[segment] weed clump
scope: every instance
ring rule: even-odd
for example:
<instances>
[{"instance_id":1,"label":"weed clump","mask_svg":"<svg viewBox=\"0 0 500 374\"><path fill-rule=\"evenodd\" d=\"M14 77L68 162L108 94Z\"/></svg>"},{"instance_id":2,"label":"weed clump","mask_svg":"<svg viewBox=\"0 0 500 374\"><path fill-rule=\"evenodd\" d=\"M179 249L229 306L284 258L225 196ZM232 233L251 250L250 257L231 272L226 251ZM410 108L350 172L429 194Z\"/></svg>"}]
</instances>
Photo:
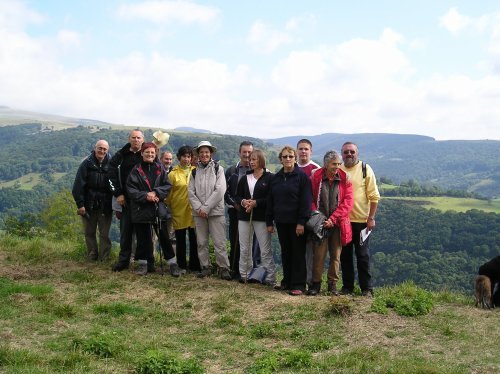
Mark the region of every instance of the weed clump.
<instances>
[{"instance_id":1,"label":"weed clump","mask_svg":"<svg viewBox=\"0 0 500 374\"><path fill-rule=\"evenodd\" d=\"M283 350L276 352L270 352L260 358L252 365L248 368L247 372L253 374L260 374L277 372L285 369L304 370L313 366L312 354L310 352L301 350Z\"/></svg>"},{"instance_id":2,"label":"weed clump","mask_svg":"<svg viewBox=\"0 0 500 374\"><path fill-rule=\"evenodd\" d=\"M338 316L344 317L352 314L353 309L353 305L351 299L346 296L337 296L335 297L331 297L329 301L328 314Z\"/></svg>"},{"instance_id":3,"label":"weed clump","mask_svg":"<svg viewBox=\"0 0 500 374\"><path fill-rule=\"evenodd\" d=\"M172 356L157 350L147 352L144 358L138 364L135 369L136 374L200 374L204 372L204 370L200 363L193 359L188 359L186 360Z\"/></svg>"},{"instance_id":4,"label":"weed clump","mask_svg":"<svg viewBox=\"0 0 500 374\"><path fill-rule=\"evenodd\" d=\"M111 337L103 334L94 334L89 337L74 339L73 344L74 349L78 349L85 353L89 354L94 355L100 358L108 358L113 356L112 342Z\"/></svg>"},{"instance_id":5,"label":"weed clump","mask_svg":"<svg viewBox=\"0 0 500 374\"><path fill-rule=\"evenodd\" d=\"M390 307L399 315L404 316L415 316L424 315L430 312L434 305L432 293L416 286L413 282L405 282L397 286L381 288L377 290L374 300L371 307L371 311L382 314L387 314Z\"/></svg>"}]
</instances>

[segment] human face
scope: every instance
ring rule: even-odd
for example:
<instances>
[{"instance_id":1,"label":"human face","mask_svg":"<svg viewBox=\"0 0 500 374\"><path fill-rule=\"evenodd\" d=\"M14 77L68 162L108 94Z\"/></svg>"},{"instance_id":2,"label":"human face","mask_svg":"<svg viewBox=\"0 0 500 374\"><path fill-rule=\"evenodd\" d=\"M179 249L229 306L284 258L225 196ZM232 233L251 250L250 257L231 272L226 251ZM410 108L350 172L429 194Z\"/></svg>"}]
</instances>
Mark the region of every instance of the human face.
<instances>
[{"instance_id":1,"label":"human face","mask_svg":"<svg viewBox=\"0 0 500 374\"><path fill-rule=\"evenodd\" d=\"M295 160L295 156L293 152L286 150L282 152L281 157L281 164L283 165L284 169L285 172L289 172L293 170L294 168Z\"/></svg>"},{"instance_id":2,"label":"human face","mask_svg":"<svg viewBox=\"0 0 500 374\"><path fill-rule=\"evenodd\" d=\"M156 157L156 149L151 147L150 148L146 148L141 154L143 158L143 161L148 163L152 163L155 161Z\"/></svg>"},{"instance_id":3,"label":"human face","mask_svg":"<svg viewBox=\"0 0 500 374\"><path fill-rule=\"evenodd\" d=\"M298 156L299 160L299 164L303 165L308 163L311 159L312 149L310 145L307 143L303 142L298 144L297 149Z\"/></svg>"},{"instance_id":4,"label":"human face","mask_svg":"<svg viewBox=\"0 0 500 374\"><path fill-rule=\"evenodd\" d=\"M94 152L96 157L99 161L103 161L107 153L108 153L109 147L108 143L105 141L102 140L97 142L94 148Z\"/></svg>"},{"instance_id":5,"label":"human face","mask_svg":"<svg viewBox=\"0 0 500 374\"><path fill-rule=\"evenodd\" d=\"M200 147L202 148L198 149L198 158L201 163L206 164L210 161L211 157L211 153L209 148L207 147Z\"/></svg>"},{"instance_id":6,"label":"human face","mask_svg":"<svg viewBox=\"0 0 500 374\"><path fill-rule=\"evenodd\" d=\"M185 154L180 156L180 162L181 166L185 167L190 165L191 163L192 158L191 154Z\"/></svg>"},{"instance_id":7,"label":"human face","mask_svg":"<svg viewBox=\"0 0 500 374\"><path fill-rule=\"evenodd\" d=\"M162 157L161 161L165 167L169 167L172 165L173 159L172 153L168 152L165 152Z\"/></svg>"},{"instance_id":8,"label":"human face","mask_svg":"<svg viewBox=\"0 0 500 374\"><path fill-rule=\"evenodd\" d=\"M345 166L349 168L354 166L358 161L358 150L355 144L347 144L342 147L342 158Z\"/></svg>"},{"instance_id":9,"label":"human face","mask_svg":"<svg viewBox=\"0 0 500 374\"><path fill-rule=\"evenodd\" d=\"M240 155L240 164L243 166L247 166L249 165L250 155L253 150L253 146L249 145L243 145L241 147L239 155Z\"/></svg>"},{"instance_id":10,"label":"human face","mask_svg":"<svg viewBox=\"0 0 500 374\"><path fill-rule=\"evenodd\" d=\"M330 160L326 166L325 164L325 168L328 176L332 177L336 174L338 169L341 165L342 163L340 159L332 159L334 160Z\"/></svg>"},{"instance_id":11,"label":"human face","mask_svg":"<svg viewBox=\"0 0 500 374\"><path fill-rule=\"evenodd\" d=\"M252 154L250 157L249 165L252 170L260 169L261 167L257 155Z\"/></svg>"},{"instance_id":12,"label":"human face","mask_svg":"<svg viewBox=\"0 0 500 374\"><path fill-rule=\"evenodd\" d=\"M144 137L142 132L134 130L130 133L129 138L128 140L131 145L131 149L135 152L139 151L141 148L142 144L144 141Z\"/></svg>"}]
</instances>

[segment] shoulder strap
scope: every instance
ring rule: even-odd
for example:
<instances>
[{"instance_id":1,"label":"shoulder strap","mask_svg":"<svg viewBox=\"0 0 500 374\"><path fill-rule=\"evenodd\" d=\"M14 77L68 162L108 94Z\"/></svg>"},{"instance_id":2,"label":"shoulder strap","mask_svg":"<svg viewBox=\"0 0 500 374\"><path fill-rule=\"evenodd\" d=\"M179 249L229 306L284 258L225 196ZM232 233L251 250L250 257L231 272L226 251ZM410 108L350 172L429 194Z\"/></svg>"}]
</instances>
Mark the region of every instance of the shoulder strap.
<instances>
[{"instance_id":1,"label":"shoulder strap","mask_svg":"<svg viewBox=\"0 0 500 374\"><path fill-rule=\"evenodd\" d=\"M214 171L215 175L217 175L219 168L219 163L214 161ZM196 168L194 168L191 173L192 177L195 178L196 174Z\"/></svg>"},{"instance_id":2,"label":"shoulder strap","mask_svg":"<svg viewBox=\"0 0 500 374\"><path fill-rule=\"evenodd\" d=\"M192 168L191 176L192 174L192 178L195 178L196 174L196 168L197 170L196 166L193 170Z\"/></svg>"},{"instance_id":3,"label":"shoulder strap","mask_svg":"<svg viewBox=\"0 0 500 374\"><path fill-rule=\"evenodd\" d=\"M362 162L362 171L363 179L365 179L367 174L367 170L366 168L367 164L364 162Z\"/></svg>"}]
</instances>

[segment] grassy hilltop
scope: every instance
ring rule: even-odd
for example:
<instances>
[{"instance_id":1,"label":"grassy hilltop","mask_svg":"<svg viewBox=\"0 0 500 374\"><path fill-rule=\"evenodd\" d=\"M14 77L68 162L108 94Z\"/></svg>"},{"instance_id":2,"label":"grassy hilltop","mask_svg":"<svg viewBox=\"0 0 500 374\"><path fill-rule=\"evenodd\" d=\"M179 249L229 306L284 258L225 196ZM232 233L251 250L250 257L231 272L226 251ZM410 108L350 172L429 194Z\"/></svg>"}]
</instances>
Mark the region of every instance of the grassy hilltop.
<instances>
[{"instance_id":1,"label":"grassy hilltop","mask_svg":"<svg viewBox=\"0 0 500 374\"><path fill-rule=\"evenodd\" d=\"M471 297L446 292L430 293L410 284L378 289L374 298L293 297L258 285L246 285L214 279L200 280L189 274L178 279L156 273L141 278L131 272L111 273L108 264L88 264L83 259L84 245L41 237L26 239L4 236L0 244L0 373L123 373L127 372L148 373L269 373L273 372L408 373L491 373L500 371L500 357L497 338L500 334L500 312L473 308Z\"/></svg>"}]
</instances>

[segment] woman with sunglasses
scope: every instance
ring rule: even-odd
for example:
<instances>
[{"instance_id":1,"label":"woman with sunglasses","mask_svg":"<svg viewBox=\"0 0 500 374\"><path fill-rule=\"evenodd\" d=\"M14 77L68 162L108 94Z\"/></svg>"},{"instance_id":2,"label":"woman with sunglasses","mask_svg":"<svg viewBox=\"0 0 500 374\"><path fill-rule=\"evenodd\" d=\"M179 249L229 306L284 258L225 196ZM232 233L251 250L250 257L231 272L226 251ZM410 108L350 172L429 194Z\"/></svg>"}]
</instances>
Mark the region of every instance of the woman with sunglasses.
<instances>
[{"instance_id":1,"label":"woman with sunglasses","mask_svg":"<svg viewBox=\"0 0 500 374\"><path fill-rule=\"evenodd\" d=\"M305 292L306 278L306 266L305 261L306 239L304 228L306 222L310 216L312 197L310 180L305 173L301 171L297 164L297 154L295 148L286 145L279 153L279 158L283 166L271 180L266 212L266 220L267 230L271 233L275 232L273 224L275 222L281 248L283 272L284 277L281 283L280 289L289 291L289 294L294 296L301 295Z\"/></svg>"}]
</instances>

